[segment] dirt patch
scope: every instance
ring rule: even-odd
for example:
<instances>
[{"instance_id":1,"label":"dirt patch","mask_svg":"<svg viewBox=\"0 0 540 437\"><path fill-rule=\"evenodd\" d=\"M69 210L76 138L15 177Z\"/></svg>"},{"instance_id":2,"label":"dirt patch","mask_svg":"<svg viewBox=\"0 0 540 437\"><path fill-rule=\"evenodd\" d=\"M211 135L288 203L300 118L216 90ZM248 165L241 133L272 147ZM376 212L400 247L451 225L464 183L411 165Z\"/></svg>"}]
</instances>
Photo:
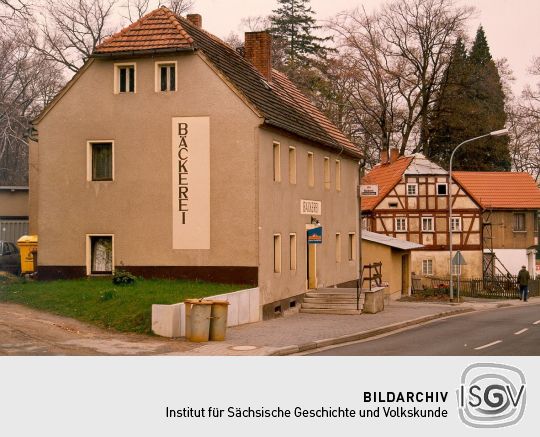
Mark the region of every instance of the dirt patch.
<instances>
[{"instance_id":1,"label":"dirt patch","mask_svg":"<svg viewBox=\"0 0 540 437\"><path fill-rule=\"evenodd\" d=\"M180 339L169 339L144 335L119 333L115 331L102 329L71 319L32 309L21 305L9 303L0 303L0 355L143 355L155 355L170 354L192 350L199 345Z\"/></svg>"}]
</instances>

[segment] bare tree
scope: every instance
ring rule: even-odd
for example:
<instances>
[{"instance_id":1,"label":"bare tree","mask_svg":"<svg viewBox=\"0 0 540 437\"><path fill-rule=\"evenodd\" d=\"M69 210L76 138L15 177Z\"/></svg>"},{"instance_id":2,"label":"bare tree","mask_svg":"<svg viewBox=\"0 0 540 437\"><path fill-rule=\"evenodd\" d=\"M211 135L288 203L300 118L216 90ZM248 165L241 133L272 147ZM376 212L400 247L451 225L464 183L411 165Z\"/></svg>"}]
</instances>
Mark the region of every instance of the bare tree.
<instances>
[{"instance_id":1,"label":"bare tree","mask_svg":"<svg viewBox=\"0 0 540 437\"><path fill-rule=\"evenodd\" d=\"M337 34L339 52L337 64L341 67L337 76L341 76L342 80L333 79L332 83L341 87L340 100L345 107L340 110L341 115L347 117L347 131L357 142L366 146L371 153L367 153L368 157L377 160L380 150L387 149L396 144L396 136L399 132L397 121L398 106L396 100L399 94L397 69L399 65L396 59L391 58L390 47L381 34L377 15L368 15L364 9L357 9L350 12L341 14L333 20L330 26Z\"/></svg>"},{"instance_id":2,"label":"bare tree","mask_svg":"<svg viewBox=\"0 0 540 437\"><path fill-rule=\"evenodd\" d=\"M122 6L125 10L126 16L124 16L130 23L134 23L145 15L148 11L150 7L150 0L129 0Z\"/></svg>"},{"instance_id":3,"label":"bare tree","mask_svg":"<svg viewBox=\"0 0 540 437\"><path fill-rule=\"evenodd\" d=\"M26 43L31 48L42 55L46 60L55 62L74 73L78 71L93 52L95 48L112 30L110 22L113 17L116 0L67 0L61 3L51 0L47 0L45 9L40 11L39 15L35 15L31 20L27 20L28 25Z\"/></svg>"},{"instance_id":4,"label":"bare tree","mask_svg":"<svg viewBox=\"0 0 540 437\"><path fill-rule=\"evenodd\" d=\"M519 100L514 100L507 105L508 122L511 134L511 140L509 145L512 161L513 170L530 173L540 185L540 81L534 86L526 86ZM536 58L530 70L532 74L540 77L540 58Z\"/></svg>"},{"instance_id":5,"label":"bare tree","mask_svg":"<svg viewBox=\"0 0 540 437\"><path fill-rule=\"evenodd\" d=\"M30 122L57 93L63 84L63 79L58 67L35 52L21 42L18 36L6 30L0 35L0 184L15 185L26 185L28 175L28 149L25 137L30 127Z\"/></svg>"},{"instance_id":6,"label":"bare tree","mask_svg":"<svg viewBox=\"0 0 540 437\"><path fill-rule=\"evenodd\" d=\"M181 15L191 11L195 3L195 0L168 0L162 3L169 8L172 12L178 15Z\"/></svg>"}]
</instances>

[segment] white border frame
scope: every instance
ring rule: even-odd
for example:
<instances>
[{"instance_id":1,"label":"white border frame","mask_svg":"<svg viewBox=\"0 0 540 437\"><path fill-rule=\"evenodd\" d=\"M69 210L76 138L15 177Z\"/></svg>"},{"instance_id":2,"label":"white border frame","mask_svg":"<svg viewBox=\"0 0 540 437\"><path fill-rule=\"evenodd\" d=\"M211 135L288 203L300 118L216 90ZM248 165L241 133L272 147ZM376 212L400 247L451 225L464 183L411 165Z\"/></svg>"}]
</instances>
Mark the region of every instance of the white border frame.
<instances>
[{"instance_id":1,"label":"white border frame","mask_svg":"<svg viewBox=\"0 0 540 437\"><path fill-rule=\"evenodd\" d=\"M421 224L420 222L421 227L421 231L427 233L431 233L435 232L435 221L433 216L421 216ZM430 219L431 221L432 226L430 227L433 229L429 230L424 229L424 224L423 220L426 219Z\"/></svg>"},{"instance_id":2,"label":"white border frame","mask_svg":"<svg viewBox=\"0 0 540 437\"><path fill-rule=\"evenodd\" d=\"M87 182L102 183L109 183L115 181L115 140L87 140ZM92 144L98 144L101 143L111 143L112 147L112 180L93 180L92 175Z\"/></svg>"},{"instance_id":3,"label":"white border frame","mask_svg":"<svg viewBox=\"0 0 540 437\"><path fill-rule=\"evenodd\" d=\"M397 233L408 232L408 218L406 217L395 217L394 226L394 231ZM398 224L398 220L405 220L405 229L398 229L397 222Z\"/></svg>"},{"instance_id":4,"label":"white border frame","mask_svg":"<svg viewBox=\"0 0 540 437\"><path fill-rule=\"evenodd\" d=\"M115 95L122 95L137 94L137 80L138 76L137 69L137 62L125 62L123 63L113 63L114 72L113 76L114 76L113 90ZM120 92L119 81L119 68L124 67L129 67L134 66L134 80L135 80L133 93L128 91L124 92Z\"/></svg>"},{"instance_id":5,"label":"white border frame","mask_svg":"<svg viewBox=\"0 0 540 437\"><path fill-rule=\"evenodd\" d=\"M86 234L85 240L86 250L86 261L85 259L86 267L86 276L105 276L108 274L91 274L91 237L111 237L112 243L112 270L111 274L114 274L115 270L115 235L110 233L94 233L90 234Z\"/></svg>"},{"instance_id":6,"label":"white border frame","mask_svg":"<svg viewBox=\"0 0 540 437\"><path fill-rule=\"evenodd\" d=\"M418 197L419 193L419 184L417 183L407 183L406 186L406 196L409 197ZM415 194L409 194L409 186L415 186Z\"/></svg>"},{"instance_id":7,"label":"white border frame","mask_svg":"<svg viewBox=\"0 0 540 437\"><path fill-rule=\"evenodd\" d=\"M436 185L436 193L435 193L437 197L441 197L448 196L449 194L448 183L444 182L437 182ZM438 187L444 185L446 188L446 194L439 194L438 191Z\"/></svg>"},{"instance_id":8,"label":"white border frame","mask_svg":"<svg viewBox=\"0 0 540 437\"><path fill-rule=\"evenodd\" d=\"M155 92L163 94L172 93L178 91L178 69L176 60L171 60L167 61L162 60L158 61L155 61ZM175 91L170 90L162 91L161 88L161 83L160 67L163 66L174 66L175 72Z\"/></svg>"}]
</instances>

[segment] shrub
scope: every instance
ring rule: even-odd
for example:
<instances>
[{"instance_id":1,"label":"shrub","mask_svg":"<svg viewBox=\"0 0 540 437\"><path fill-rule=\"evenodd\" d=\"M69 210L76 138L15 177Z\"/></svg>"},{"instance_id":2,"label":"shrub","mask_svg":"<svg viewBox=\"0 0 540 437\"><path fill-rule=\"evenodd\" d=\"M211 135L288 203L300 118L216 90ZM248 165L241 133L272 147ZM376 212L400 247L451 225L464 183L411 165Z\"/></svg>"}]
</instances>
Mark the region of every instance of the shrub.
<instances>
[{"instance_id":1,"label":"shrub","mask_svg":"<svg viewBox=\"0 0 540 437\"><path fill-rule=\"evenodd\" d=\"M120 270L116 270L113 276L112 280L113 284L118 285L132 285L135 283L136 277L129 272L128 271Z\"/></svg>"}]
</instances>

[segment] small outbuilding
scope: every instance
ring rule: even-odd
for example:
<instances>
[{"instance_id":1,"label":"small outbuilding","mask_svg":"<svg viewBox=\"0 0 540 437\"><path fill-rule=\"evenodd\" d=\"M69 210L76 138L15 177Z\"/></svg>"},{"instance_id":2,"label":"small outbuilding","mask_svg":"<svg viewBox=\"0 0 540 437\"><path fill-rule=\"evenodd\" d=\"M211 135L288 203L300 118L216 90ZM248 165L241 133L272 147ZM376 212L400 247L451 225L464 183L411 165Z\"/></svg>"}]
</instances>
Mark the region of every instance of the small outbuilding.
<instances>
[{"instance_id":1,"label":"small outbuilding","mask_svg":"<svg viewBox=\"0 0 540 437\"><path fill-rule=\"evenodd\" d=\"M362 230L362 261L363 265L367 265L382 262L382 282L388 285L385 290L385 296L387 299L394 300L410 295L411 289L411 250L423 248L423 245L404 240L394 238L386 235Z\"/></svg>"}]
</instances>

